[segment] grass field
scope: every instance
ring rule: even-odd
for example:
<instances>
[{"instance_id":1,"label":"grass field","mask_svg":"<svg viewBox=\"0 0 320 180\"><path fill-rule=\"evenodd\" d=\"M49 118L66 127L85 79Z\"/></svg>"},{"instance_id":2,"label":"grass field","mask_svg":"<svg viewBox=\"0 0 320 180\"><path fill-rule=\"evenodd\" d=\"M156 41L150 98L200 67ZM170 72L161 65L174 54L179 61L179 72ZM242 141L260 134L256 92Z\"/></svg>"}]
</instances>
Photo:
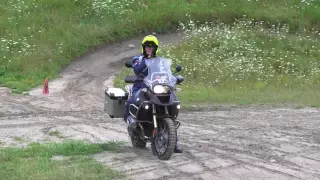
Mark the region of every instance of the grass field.
<instances>
[{"instance_id":1,"label":"grass field","mask_svg":"<svg viewBox=\"0 0 320 180\"><path fill-rule=\"evenodd\" d=\"M237 18L245 18L265 21L267 26L279 22L289 24L291 32L304 29L311 30L320 28L320 17L319 4L312 1L262 0L257 1L237 0L164 0L160 1L152 0L112 0L108 1L96 0L2 0L0 4L0 34L1 38L0 57L0 84L13 88L17 93L42 84L45 77L51 79L57 77L60 69L64 67L81 54L85 53L88 49L104 43L109 43L134 36L140 33L149 33L153 31L160 33L175 30L179 22L185 23L191 18L198 24L218 19L229 24Z\"/></svg>"},{"instance_id":2,"label":"grass field","mask_svg":"<svg viewBox=\"0 0 320 180\"><path fill-rule=\"evenodd\" d=\"M30 144L26 149L12 148L8 148L0 149L0 177L4 180L21 180L30 179L37 180L54 179L58 180L91 179L93 180L98 179L100 180L117 179L124 177L123 175L108 168L92 159L89 155L105 151L115 151L117 148L117 144L113 143L101 144L91 144L75 141L71 141L60 144L43 144L41 145L36 143ZM61 157L60 159L53 157Z\"/></svg>"},{"instance_id":3,"label":"grass field","mask_svg":"<svg viewBox=\"0 0 320 180\"><path fill-rule=\"evenodd\" d=\"M178 93L181 100L187 105L194 104L234 104L293 104L299 106L320 106L320 63L319 59L320 55L320 36L319 32L300 33L291 33L288 25L281 25L266 29L262 22L242 21L237 21L231 25L220 23L213 24L209 23L201 26L197 26L191 21L187 24L181 24L181 28L185 31L186 37L182 44L176 47L165 47L160 55L172 58L175 65L180 63L184 68L182 74L185 78L185 84L181 87L182 91ZM116 86L124 87L123 79L124 75L132 74L132 69L123 69L115 81Z\"/></svg>"}]
</instances>

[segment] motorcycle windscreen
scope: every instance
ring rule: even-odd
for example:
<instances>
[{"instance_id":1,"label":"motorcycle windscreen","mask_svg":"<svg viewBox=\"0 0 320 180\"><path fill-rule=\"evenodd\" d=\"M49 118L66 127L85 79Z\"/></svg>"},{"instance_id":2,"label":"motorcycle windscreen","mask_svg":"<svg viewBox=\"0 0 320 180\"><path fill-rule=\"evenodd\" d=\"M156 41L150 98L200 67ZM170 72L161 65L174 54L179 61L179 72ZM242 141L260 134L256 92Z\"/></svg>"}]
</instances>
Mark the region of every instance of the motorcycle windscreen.
<instances>
[{"instance_id":1,"label":"motorcycle windscreen","mask_svg":"<svg viewBox=\"0 0 320 180\"><path fill-rule=\"evenodd\" d=\"M152 89L153 86L157 84L167 85L173 87L174 87L177 81L177 79L172 75L171 68L172 61L169 59L160 57L156 57L156 58L149 59L145 61L146 65L148 69L148 75L144 78L144 82L148 87Z\"/></svg>"}]
</instances>

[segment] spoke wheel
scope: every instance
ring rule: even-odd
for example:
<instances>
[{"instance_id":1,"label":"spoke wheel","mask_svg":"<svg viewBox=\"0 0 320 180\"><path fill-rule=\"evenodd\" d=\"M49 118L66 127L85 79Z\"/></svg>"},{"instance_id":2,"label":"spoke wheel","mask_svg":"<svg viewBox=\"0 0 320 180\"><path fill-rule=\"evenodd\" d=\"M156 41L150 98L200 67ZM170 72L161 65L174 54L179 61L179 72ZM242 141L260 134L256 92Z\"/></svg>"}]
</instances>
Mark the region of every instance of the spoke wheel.
<instances>
[{"instance_id":1,"label":"spoke wheel","mask_svg":"<svg viewBox=\"0 0 320 180\"><path fill-rule=\"evenodd\" d=\"M153 154L157 156L160 160L166 160L170 159L173 153L175 147L176 141L176 129L172 120L167 118L159 122L158 125L159 125L157 130L155 134L152 138L151 146L152 148Z\"/></svg>"}]
</instances>

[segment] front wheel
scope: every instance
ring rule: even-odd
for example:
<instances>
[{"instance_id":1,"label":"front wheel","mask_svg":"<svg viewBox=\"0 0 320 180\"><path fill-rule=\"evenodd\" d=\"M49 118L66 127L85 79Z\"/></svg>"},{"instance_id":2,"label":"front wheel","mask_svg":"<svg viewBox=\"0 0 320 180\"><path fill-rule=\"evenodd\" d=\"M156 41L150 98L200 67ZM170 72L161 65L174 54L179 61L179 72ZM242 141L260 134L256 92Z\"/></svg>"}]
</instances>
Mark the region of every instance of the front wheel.
<instances>
[{"instance_id":1,"label":"front wheel","mask_svg":"<svg viewBox=\"0 0 320 180\"><path fill-rule=\"evenodd\" d=\"M166 160L170 159L174 151L174 150L176 143L176 129L174 124L172 120L168 118L166 118L161 121L158 121L158 128L155 133L152 137L151 142L151 146L153 154L157 156L159 160Z\"/></svg>"}]
</instances>

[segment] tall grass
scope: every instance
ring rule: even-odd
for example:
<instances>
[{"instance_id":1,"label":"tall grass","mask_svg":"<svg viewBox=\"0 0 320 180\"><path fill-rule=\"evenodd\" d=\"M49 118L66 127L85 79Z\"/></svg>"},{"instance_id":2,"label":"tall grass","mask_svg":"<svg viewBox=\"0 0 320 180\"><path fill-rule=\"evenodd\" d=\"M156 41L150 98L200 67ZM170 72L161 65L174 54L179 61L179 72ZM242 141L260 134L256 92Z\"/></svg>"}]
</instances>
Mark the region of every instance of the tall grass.
<instances>
[{"instance_id":1,"label":"tall grass","mask_svg":"<svg viewBox=\"0 0 320 180\"><path fill-rule=\"evenodd\" d=\"M67 66L71 61L91 48L103 43L109 43L134 36L140 33L146 34L154 31L161 33L175 30L180 21L185 23L192 18L198 24L218 19L226 23L232 23L237 18L243 18L243 14L248 19L262 20L267 23L285 22L290 25L291 32L301 29L312 30L320 27L319 3L314 1L282 0L261 0L257 1L221 0L164 0L160 1L152 0L111 0L107 1L99 0L2 0L0 4L0 34L1 38L0 53L0 84L13 88L19 91L27 90L42 83L45 77L56 78L61 68Z\"/></svg>"},{"instance_id":2,"label":"tall grass","mask_svg":"<svg viewBox=\"0 0 320 180\"><path fill-rule=\"evenodd\" d=\"M223 23L207 23L198 27L192 20L186 24L181 24L181 29L185 32L186 38L178 47L165 47L160 56L170 57L174 63L183 65L184 69L182 73L186 80L179 95L184 103L235 103L239 104L256 103L261 103L284 104L291 103L299 105L304 105L319 106L320 93L318 90L320 86L320 33L317 31L306 33L291 33L288 25L284 24L274 25L266 29L263 22L245 21L237 21L230 25ZM116 86L123 86L122 80L124 76L130 73L129 70L124 70L118 77L116 81Z\"/></svg>"}]
</instances>

